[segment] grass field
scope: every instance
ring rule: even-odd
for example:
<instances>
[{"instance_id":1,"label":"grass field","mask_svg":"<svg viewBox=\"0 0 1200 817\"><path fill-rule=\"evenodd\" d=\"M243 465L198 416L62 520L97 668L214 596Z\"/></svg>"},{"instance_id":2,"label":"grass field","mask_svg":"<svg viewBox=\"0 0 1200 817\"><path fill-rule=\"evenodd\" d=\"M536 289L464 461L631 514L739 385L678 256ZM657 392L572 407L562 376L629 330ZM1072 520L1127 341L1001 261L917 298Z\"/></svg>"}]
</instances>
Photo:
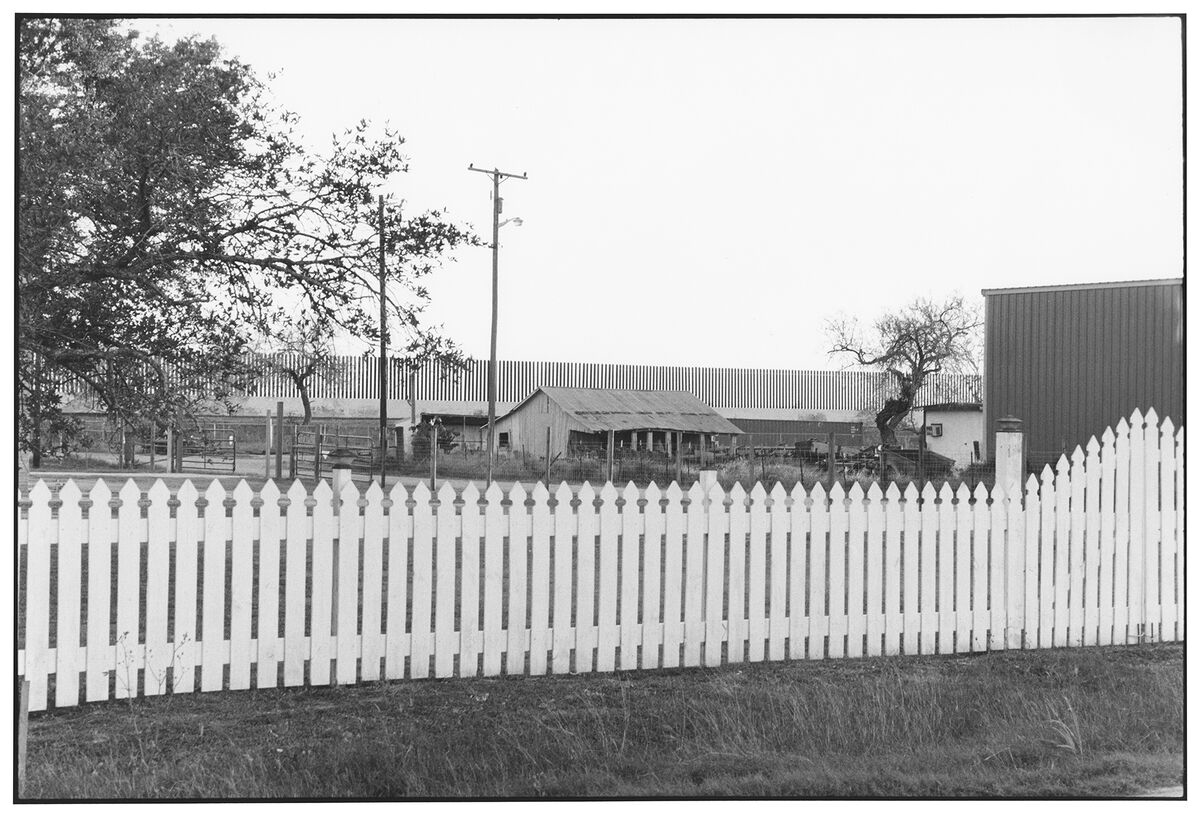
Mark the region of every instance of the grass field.
<instances>
[{"instance_id":1,"label":"grass field","mask_svg":"<svg viewBox=\"0 0 1200 817\"><path fill-rule=\"evenodd\" d=\"M1181 645L1156 645L1016 652L968 656L796 662L606 675L398 682L351 687L180 695L142 701L86 705L30 716L26 798L143 798L675 796L1103 797L1138 794L1182 783L1184 694Z\"/></svg>"}]
</instances>

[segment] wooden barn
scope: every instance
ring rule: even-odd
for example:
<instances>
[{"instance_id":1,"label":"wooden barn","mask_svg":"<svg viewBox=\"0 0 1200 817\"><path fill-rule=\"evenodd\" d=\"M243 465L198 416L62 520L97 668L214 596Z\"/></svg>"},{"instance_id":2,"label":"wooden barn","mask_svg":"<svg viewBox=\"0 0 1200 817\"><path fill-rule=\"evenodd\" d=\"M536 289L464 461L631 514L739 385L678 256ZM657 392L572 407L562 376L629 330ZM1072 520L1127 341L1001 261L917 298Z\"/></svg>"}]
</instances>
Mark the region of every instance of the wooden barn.
<instances>
[{"instance_id":1,"label":"wooden barn","mask_svg":"<svg viewBox=\"0 0 1200 817\"><path fill-rule=\"evenodd\" d=\"M540 387L509 412L496 420L498 450L544 455L549 447L550 456L577 456L607 451L610 438L616 450L660 452L670 456L681 446L686 451L705 449L716 435L738 435L742 430L688 392L592 388Z\"/></svg>"}]
</instances>

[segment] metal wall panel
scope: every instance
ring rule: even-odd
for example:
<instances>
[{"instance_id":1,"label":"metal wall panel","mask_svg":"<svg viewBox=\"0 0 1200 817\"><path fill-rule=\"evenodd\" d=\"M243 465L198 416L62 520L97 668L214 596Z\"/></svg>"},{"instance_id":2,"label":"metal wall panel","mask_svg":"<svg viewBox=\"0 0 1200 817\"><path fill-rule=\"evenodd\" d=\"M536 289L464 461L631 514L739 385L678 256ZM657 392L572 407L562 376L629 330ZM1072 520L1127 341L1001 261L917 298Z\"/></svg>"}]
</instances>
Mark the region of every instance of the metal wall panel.
<instances>
[{"instance_id":1,"label":"metal wall panel","mask_svg":"<svg viewBox=\"0 0 1200 817\"><path fill-rule=\"evenodd\" d=\"M1074 450L1139 408L1144 412L1153 406L1160 418L1169 415L1178 426L1184 422L1183 332L1183 294L1180 280L1161 282L1013 290L985 290L985 344L984 403L987 449L992 450L996 419L1010 415L1023 420L1029 461L1036 468Z\"/></svg>"}]
</instances>

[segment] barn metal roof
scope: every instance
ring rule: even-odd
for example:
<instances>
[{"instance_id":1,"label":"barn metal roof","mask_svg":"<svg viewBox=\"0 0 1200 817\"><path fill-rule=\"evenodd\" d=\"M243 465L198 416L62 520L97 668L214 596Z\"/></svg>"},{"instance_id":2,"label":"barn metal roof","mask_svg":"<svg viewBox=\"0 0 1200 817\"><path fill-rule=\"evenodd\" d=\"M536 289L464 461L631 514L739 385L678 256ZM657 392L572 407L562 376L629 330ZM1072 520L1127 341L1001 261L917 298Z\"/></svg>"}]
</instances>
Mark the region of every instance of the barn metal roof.
<instances>
[{"instance_id":1,"label":"barn metal roof","mask_svg":"<svg viewBox=\"0 0 1200 817\"><path fill-rule=\"evenodd\" d=\"M916 407L927 411L958 412L982 412L982 403L978 402L944 402L942 403L932 404Z\"/></svg>"},{"instance_id":2,"label":"barn metal roof","mask_svg":"<svg viewBox=\"0 0 1200 817\"><path fill-rule=\"evenodd\" d=\"M1183 278L1170 278L1166 279L1157 279L1114 281L1051 285L1041 285L1000 288L985 288L980 291L985 296L1031 293L1040 293L1077 290L1088 290L1153 286L1177 286L1183 283Z\"/></svg>"},{"instance_id":3,"label":"barn metal roof","mask_svg":"<svg viewBox=\"0 0 1200 817\"><path fill-rule=\"evenodd\" d=\"M510 411L510 415L518 411L539 393L546 394L565 412L574 418L580 430L591 432L638 430L646 429L702 433L743 434L739 428L690 393L679 391L638 390L591 388L541 387Z\"/></svg>"}]
</instances>

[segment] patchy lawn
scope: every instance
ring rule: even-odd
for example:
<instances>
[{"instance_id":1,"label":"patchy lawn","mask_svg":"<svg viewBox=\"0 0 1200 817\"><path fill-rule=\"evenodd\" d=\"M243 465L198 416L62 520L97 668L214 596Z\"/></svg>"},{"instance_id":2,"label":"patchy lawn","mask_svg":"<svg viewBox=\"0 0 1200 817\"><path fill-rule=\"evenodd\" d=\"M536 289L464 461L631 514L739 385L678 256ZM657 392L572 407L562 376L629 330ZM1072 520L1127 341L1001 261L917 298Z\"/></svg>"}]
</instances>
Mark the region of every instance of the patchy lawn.
<instances>
[{"instance_id":1,"label":"patchy lawn","mask_svg":"<svg viewBox=\"0 0 1200 817\"><path fill-rule=\"evenodd\" d=\"M209 693L79 706L30 716L26 798L38 798L599 797L699 796L1076 797L1134 795L1182 783L1184 690L1180 644L1000 653L987 655L794 662L583 676L407 681L334 688Z\"/></svg>"}]
</instances>

